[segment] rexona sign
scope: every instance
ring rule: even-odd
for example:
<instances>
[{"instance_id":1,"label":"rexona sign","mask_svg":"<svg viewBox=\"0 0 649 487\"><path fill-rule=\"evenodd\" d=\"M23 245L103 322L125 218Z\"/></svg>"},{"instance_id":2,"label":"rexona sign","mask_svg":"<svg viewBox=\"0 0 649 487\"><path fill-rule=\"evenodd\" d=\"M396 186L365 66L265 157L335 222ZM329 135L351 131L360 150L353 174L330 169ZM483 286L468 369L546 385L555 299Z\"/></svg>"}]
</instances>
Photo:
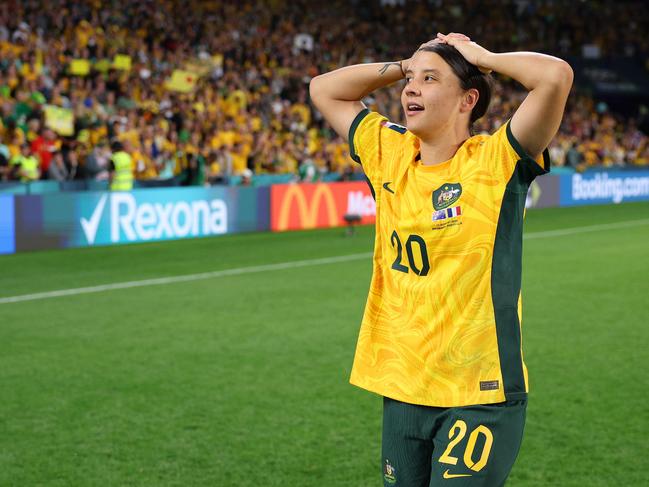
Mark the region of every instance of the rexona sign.
<instances>
[{"instance_id":1,"label":"rexona sign","mask_svg":"<svg viewBox=\"0 0 649 487\"><path fill-rule=\"evenodd\" d=\"M271 230L278 231L340 226L345 224L344 218L345 214L355 214L361 216L361 223L373 223L376 215L376 206L369 187L365 182L346 182L342 183L299 184L275 185L271 187Z\"/></svg>"},{"instance_id":2,"label":"rexona sign","mask_svg":"<svg viewBox=\"0 0 649 487\"><path fill-rule=\"evenodd\" d=\"M80 217L79 222L86 240L87 245L144 241L173 239L194 236L206 236L226 233L228 228L228 211L226 203L220 199L200 199L169 201L149 201L157 198L158 193L147 194L143 191L136 197L134 193L121 193L103 194L90 214L86 217Z\"/></svg>"}]
</instances>

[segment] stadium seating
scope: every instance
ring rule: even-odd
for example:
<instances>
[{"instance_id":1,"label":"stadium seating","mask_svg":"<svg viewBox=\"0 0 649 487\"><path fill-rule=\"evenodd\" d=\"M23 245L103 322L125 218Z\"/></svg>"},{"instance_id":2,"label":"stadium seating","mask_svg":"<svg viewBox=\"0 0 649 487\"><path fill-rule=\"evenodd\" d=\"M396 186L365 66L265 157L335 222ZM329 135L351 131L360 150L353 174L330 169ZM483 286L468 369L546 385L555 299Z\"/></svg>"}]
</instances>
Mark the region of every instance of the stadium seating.
<instances>
[{"instance_id":1,"label":"stadium seating","mask_svg":"<svg viewBox=\"0 0 649 487\"><path fill-rule=\"evenodd\" d=\"M633 19L647 14L633 10L632 2L538 2L517 1L503 2L503 8L475 8L475 1L385 2L276 2L248 1L241 7L225 2L136 2L104 3L68 0L23 2L12 0L0 4L0 180L19 179L10 162L26 143L40 163L40 178L58 180L64 189L84 189L88 184L67 184L67 179L106 181L112 139L128 142L136 177L142 186L171 185L237 184L245 170L252 170L257 185L273 180L259 175L290 175L286 180L350 179L361 170L349 157L347 146L323 121L308 99L308 81L316 74L347 64L405 57L433 32L457 30L459 25L478 42L495 51L527 49L580 58L616 56L645 61L649 48L649 42ZM622 116L601 101L577 91L572 95L562 128L551 148L554 163L582 170L592 166L649 165L649 142L632 113ZM505 120L522 99L523 90L502 79L495 92L497 112L490 115L491 125L478 121L475 131L490 131ZM397 85L371 96L366 102L398 123L401 119ZM53 172L52 157L61 152L66 170ZM614 33L625 31L622 41Z\"/></svg>"}]
</instances>

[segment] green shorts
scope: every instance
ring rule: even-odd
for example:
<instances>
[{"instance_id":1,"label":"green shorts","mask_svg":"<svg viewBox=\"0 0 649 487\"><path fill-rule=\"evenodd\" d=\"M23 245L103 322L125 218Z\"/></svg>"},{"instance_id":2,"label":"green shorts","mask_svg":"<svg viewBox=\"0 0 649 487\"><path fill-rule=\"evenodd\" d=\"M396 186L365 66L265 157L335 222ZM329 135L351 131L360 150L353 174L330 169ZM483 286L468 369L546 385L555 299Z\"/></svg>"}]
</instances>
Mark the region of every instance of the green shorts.
<instances>
[{"instance_id":1,"label":"green shorts","mask_svg":"<svg viewBox=\"0 0 649 487\"><path fill-rule=\"evenodd\" d=\"M497 487L503 485L513 466L521 445L526 414L527 399L494 404L446 408L431 407L408 404L388 398L384 398L382 446L382 464L384 487L427 487L440 486L463 487Z\"/></svg>"}]
</instances>

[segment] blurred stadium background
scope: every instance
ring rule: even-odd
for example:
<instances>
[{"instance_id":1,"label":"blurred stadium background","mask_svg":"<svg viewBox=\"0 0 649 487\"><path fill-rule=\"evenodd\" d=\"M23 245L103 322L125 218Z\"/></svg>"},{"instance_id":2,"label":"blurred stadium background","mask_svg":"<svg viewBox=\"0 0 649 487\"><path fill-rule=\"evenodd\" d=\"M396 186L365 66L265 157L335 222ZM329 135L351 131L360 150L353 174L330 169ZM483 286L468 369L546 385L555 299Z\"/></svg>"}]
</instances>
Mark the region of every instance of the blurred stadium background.
<instances>
[{"instance_id":1,"label":"blurred stadium background","mask_svg":"<svg viewBox=\"0 0 649 487\"><path fill-rule=\"evenodd\" d=\"M577 77L560 131L551 146L553 174L539 178L530 191L526 226L524 292L525 353L532 380L527 428L522 450L508 486L645 486L649 411L647 404L649 249L649 15L642 1L389 1L198 1L4 0L0 8L0 286L0 486L49 485L371 486L380 484L380 399L346 384L371 271L374 204L360 168L349 157L347 145L332 132L309 102L308 82L315 75L347 64L404 58L437 32L461 31L493 51L532 50L558 55L571 63ZM493 109L475 130L489 132L508 118L525 95L516 83L498 76ZM367 105L400 122L399 83L366 99ZM115 157L129 161L134 179L132 192L109 192L108 173ZM361 224L352 233L343 216L357 215Z\"/></svg>"}]
</instances>

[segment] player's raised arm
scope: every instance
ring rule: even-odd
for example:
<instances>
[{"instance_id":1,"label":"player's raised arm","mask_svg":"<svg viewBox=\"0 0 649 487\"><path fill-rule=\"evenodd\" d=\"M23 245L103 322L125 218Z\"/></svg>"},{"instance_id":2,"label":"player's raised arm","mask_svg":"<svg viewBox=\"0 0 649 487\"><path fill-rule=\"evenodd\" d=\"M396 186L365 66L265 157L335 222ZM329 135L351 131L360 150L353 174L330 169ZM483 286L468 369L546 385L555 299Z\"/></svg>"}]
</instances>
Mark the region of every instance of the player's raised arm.
<instances>
[{"instance_id":1,"label":"player's raised arm","mask_svg":"<svg viewBox=\"0 0 649 487\"><path fill-rule=\"evenodd\" d=\"M314 104L337 133L347 141L350 127L357 114L365 108L361 100L373 91L402 79L407 68L408 60L394 62L359 64L341 68L331 72L320 75L312 79L310 86L310 95Z\"/></svg>"},{"instance_id":2,"label":"player's raised arm","mask_svg":"<svg viewBox=\"0 0 649 487\"><path fill-rule=\"evenodd\" d=\"M470 62L483 70L492 70L510 77L521 83L530 92L511 119L510 126L512 133L522 147L533 157L537 157L549 144L559 129L565 106L573 81L573 70L567 62L552 56L531 52L493 53L476 44L460 34L445 35L439 34L437 40L452 45Z\"/></svg>"}]
</instances>

